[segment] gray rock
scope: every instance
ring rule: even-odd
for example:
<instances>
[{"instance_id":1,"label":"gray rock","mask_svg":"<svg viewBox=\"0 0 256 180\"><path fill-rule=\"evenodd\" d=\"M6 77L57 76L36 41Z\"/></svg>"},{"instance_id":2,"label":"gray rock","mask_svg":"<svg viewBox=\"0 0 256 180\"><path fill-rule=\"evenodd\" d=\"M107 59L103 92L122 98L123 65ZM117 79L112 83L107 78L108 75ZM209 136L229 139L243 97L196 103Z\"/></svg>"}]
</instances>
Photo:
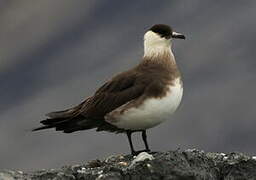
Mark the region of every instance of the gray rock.
<instances>
[{"instance_id":1,"label":"gray rock","mask_svg":"<svg viewBox=\"0 0 256 180\"><path fill-rule=\"evenodd\" d=\"M241 153L231 153L227 154L221 153L204 153L203 151L191 150L182 151L176 150L178 151L158 152L152 153L153 158L145 158L140 161L134 161L135 157L128 155L123 156L121 155L111 156L103 160L97 160L91 161L83 165L65 166L59 169L46 170L42 170L30 173L25 173L18 171L12 171L6 170L0 171L0 180L12 180L16 179L39 180L51 179L58 180L121 180L156 180L160 179L167 180L244 180L252 180L256 179L256 157L251 157Z\"/></svg>"}]
</instances>

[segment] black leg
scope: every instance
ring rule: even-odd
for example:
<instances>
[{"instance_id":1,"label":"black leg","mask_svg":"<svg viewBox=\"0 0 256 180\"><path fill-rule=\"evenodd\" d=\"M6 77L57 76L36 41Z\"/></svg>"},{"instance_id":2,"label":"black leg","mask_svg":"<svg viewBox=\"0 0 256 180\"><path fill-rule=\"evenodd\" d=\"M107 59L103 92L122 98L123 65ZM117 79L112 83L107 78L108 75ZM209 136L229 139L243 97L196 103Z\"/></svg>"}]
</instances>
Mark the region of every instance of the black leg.
<instances>
[{"instance_id":1,"label":"black leg","mask_svg":"<svg viewBox=\"0 0 256 180\"><path fill-rule=\"evenodd\" d=\"M144 142L145 146L147 152L151 152L150 151L147 141L146 130L142 130L142 138Z\"/></svg>"},{"instance_id":2,"label":"black leg","mask_svg":"<svg viewBox=\"0 0 256 180\"><path fill-rule=\"evenodd\" d=\"M126 131L129 142L130 148L131 150L131 154L133 155L137 154L136 153L133 146L131 137L132 131Z\"/></svg>"}]
</instances>

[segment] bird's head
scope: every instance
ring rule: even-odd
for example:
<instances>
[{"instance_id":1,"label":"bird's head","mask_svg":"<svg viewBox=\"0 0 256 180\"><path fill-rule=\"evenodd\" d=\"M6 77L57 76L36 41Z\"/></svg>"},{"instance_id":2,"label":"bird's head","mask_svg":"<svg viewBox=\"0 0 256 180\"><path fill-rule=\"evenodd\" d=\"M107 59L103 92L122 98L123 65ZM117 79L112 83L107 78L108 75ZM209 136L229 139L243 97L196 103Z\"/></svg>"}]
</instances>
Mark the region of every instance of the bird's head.
<instances>
[{"instance_id":1,"label":"bird's head","mask_svg":"<svg viewBox=\"0 0 256 180\"><path fill-rule=\"evenodd\" d=\"M174 32L170 26L162 24L157 24L153 26L145 33L144 38L144 43L145 53L155 53L163 51L165 49L170 49L171 45L171 40L175 38L178 39L185 39L185 37L184 35L180 33Z\"/></svg>"}]
</instances>

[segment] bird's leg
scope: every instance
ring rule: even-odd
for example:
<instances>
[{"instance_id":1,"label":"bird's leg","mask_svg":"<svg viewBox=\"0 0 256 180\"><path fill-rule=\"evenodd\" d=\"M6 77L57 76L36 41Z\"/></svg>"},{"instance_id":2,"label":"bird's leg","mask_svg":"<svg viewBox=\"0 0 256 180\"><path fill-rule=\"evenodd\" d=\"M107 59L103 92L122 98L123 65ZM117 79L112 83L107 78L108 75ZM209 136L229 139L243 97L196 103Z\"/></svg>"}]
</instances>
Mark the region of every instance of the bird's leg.
<instances>
[{"instance_id":1,"label":"bird's leg","mask_svg":"<svg viewBox=\"0 0 256 180\"><path fill-rule=\"evenodd\" d=\"M131 137L132 131L128 131L130 130L126 131L127 136L128 138L131 151L132 156L133 155L136 155L137 154L135 150L134 149L132 142L132 138Z\"/></svg>"},{"instance_id":2,"label":"bird's leg","mask_svg":"<svg viewBox=\"0 0 256 180\"><path fill-rule=\"evenodd\" d=\"M137 155L142 152L150 152L150 151L147 141L146 130L142 130L141 133L142 131L142 138L144 142L145 146L146 149L144 150L139 151L135 151L133 145L132 141L132 137L131 136L133 132L134 132L136 131L127 130L126 133L128 138L131 151L132 156L133 155Z\"/></svg>"},{"instance_id":3,"label":"bird's leg","mask_svg":"<svg viewBox=\"0 0 256 180\"><path fill-rule=\"evenodd\" d=\"M151 152L150 151L147 141L146 130L142 130L142 138L144 142L146 150L145 148L146 153L147 152Z\"/></svg>"}]
</instances>

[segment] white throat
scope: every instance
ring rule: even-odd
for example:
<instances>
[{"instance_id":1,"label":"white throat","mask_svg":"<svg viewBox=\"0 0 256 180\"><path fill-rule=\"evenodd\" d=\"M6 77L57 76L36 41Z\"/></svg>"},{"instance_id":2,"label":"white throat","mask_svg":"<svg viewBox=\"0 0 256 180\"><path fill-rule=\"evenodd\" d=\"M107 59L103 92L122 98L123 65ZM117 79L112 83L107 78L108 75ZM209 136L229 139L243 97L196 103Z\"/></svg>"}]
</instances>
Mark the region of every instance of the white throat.
<instances>
[{"instance_id":1,"label":"white throat","mask_svg":"<svg viewBox=\"0 0 256 180\"><path fill-rule=\"evenodd\" d=\"M148 31L144 36L144 57L147 57L151 59L153 57L164 55L170 55L173 59L174 61L174 57L171 48L171 40L169 39L170 40L161 37L157 34L151 31Z\"/></svg>"}]
</instances>

